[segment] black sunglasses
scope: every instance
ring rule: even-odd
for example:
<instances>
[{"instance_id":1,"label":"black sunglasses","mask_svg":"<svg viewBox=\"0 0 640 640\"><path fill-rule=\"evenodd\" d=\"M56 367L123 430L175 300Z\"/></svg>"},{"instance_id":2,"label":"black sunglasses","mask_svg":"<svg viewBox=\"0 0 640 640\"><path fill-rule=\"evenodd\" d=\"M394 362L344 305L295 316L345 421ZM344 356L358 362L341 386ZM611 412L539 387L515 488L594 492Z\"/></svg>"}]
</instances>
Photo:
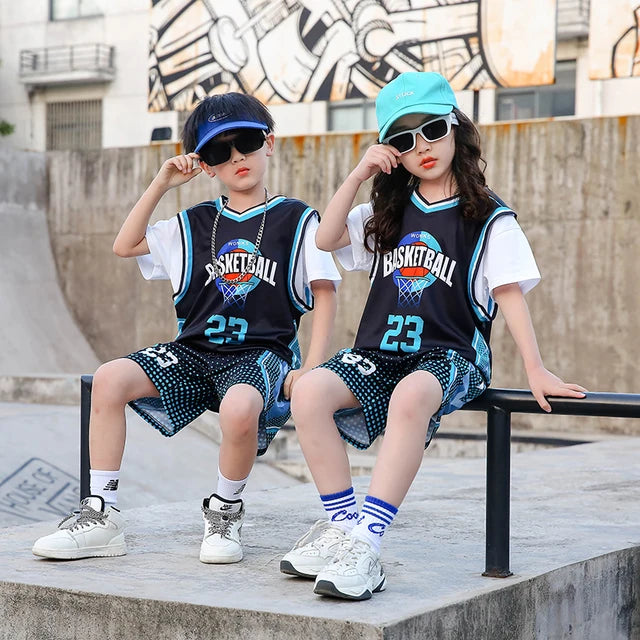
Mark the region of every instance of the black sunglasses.
<instances>
[{"instance_id":1,"label":"black sunglasses","mask_svg":"<svg viewBox=\"0 0 640 640\"><path fill-rule=\"evenodd\" d=\"M256 151L264 145L266 138L265 134L263 130L249 129L239 129L237 134L231 139L217 142L213 141L207 143L197 152L201 160L210 166L218 165L228 161L231 156L231 149L234 148L239 152L243 154L248 154Z\"/></svg>"}]
</instances>

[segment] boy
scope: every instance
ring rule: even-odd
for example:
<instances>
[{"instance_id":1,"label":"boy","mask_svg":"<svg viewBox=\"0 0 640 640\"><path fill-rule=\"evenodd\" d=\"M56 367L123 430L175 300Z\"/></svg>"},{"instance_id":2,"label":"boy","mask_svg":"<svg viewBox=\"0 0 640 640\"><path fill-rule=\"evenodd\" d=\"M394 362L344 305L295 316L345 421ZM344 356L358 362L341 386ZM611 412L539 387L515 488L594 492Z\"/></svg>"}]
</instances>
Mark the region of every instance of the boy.
<instances>
[{"instance_id":1,"label":"boy","mask_svg":"<svg viewBox=\"0 0 640 640\"><path fill-rule=\"evenodd\" d=\"M207 409L219 412L221 432L217 490L202 502L205 531L199 558L204 563L228 563L242 560L241 534L244 511L241 495L256 456L264 453L273 437L290 416L288 399L297 377L324 360L335 315L335 286L341 280L330 255L315 248L316 212L301 201L268 194L264 184L267 162L274 150L273 120L267 109L256 99L236 92L204 99L186 121L182 140L186 153L167 160L126 219L114 243L114 252L121 257L136 257L145 279L171 279L179 331L174 342L159 344L102 365L94 376L90 425L91 495L82 501L80 511L66 518L55 533L37 540L32 550L35 555L61 559L125 555L124 521L115 506L126 428L124 409L127 403L165 436L172 436ZM163 195L171 188L184 184L202 172L212 178L217 175L230 195L202 203L149 227L149 219ZM297 328L301 315L315 306L310 349L304 366L300 368Z\"/></svg>"}]
</instances>

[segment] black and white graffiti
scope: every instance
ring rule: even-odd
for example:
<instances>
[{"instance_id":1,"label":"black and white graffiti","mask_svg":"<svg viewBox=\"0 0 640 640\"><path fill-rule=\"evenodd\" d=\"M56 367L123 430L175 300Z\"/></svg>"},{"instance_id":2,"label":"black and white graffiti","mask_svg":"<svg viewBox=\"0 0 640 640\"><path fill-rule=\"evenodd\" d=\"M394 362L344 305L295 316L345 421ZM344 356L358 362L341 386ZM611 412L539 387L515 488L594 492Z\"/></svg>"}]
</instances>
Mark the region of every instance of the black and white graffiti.
<instances>
[{"instance_id":1,"label":"black and white graffiti","mask_svg":"<svg viewBox=\"0 0 640 640\"><path fill-rule=\"evenodd\" d=\"M404 71L438 71L447 77L455 89L552 83L555 45L555 0L416 0L152 0L149 83L149 110L156 111L171 109L188 111L203 96L230 91L251 93L266 103L290 103L372 97L395 76Z\"/></svg>"},{"instance_id":2,"label":"black and white graffiti","mask_svg":"<svg viewBox=\"0 0 640 640\"><path fill-rule=\"evenodd\" d=\"M589 52L589 78L596 79L640 77L640 0L591 0L590 11Z\"/></svg>"}]
</instances>

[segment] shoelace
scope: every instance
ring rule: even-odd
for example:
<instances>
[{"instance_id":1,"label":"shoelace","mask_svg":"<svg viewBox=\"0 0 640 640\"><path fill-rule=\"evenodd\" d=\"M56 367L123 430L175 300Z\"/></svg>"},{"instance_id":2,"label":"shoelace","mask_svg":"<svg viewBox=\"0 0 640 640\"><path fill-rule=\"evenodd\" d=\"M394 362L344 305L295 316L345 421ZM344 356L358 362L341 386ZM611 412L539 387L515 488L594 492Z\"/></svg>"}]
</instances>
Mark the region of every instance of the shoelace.
<instances>
[{"instance_id":1,"label":"shoelace","mask_svg":"<svg viewBox=\"0 0 640 640\"><path fill-rule=\"evenodd\" d=\"M240 519L241 515L241 511L234 514L223 514L213 510L203 507L202 508L203 513L208 525L208 535L219 534L223 537L230 539L229 529L232 523Z\"/></svg>"},{"instance_id":2,"label":"shoelace","mask_svg":"<svg viewBox=\"0 0 640 640\"><path fill-rule=\"evenodd\" d=\"M79 510L75 510L68 516L61 521L58 526L59 529L66 529L73 530L94 524L105 524L106 515L103 512L97 511L90 507L83 504ZM66 524L71 518L75 518L75 520Z\"/></svg>"},{"instance_id":3,"label":"shoelace","mask_svg":"<svg viewBox=\"0 0 640 640\"><path fill-rule=\"evenodd\" d=\"M339 563L351 567L355 567L363 555L370 555L373 553L371 547L365 542L360 540L347 538L341 544L338 551L331 562L333 564Z\"/></svg>"},{"instance_id":4,"label":"shoelace","mask_svg":"<svg viewBox=\"0 0 640 640\"><path fill-rule=\"evenodd\" d=\"M331 540L327 540L328 537L339 539L340 535L335 528L330 525L326 520L318 520L307 533L304 534L295 544L293 548L297 549L308 544L310 544L318 549L323 546ZM313 539L314 537L320 530L322 532L316 537L318 538Z\"/></svg>"}]
</instances>

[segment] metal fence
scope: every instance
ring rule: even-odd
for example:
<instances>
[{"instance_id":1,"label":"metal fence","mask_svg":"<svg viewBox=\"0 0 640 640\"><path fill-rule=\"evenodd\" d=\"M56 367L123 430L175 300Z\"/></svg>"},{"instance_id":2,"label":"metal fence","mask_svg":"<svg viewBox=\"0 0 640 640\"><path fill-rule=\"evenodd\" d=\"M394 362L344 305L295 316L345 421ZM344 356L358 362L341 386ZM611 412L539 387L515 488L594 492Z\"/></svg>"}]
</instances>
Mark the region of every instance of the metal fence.
<instances>
[{"instance_id":1,"label":"metal fence","mask_svg":"<svg viewBox=\"0 0 640 640\"><path fill-rule=\"evenodd\" d=\"M485 570L483 576L504 578L512 575L510 568L510 470L511 413L546 413L539 407L531 391L495 388L487 390L481 397L465 405L461 410L487 412L487 457ZM553 410L552 415L570 415L631 418L640 418L640 394L588 393L585 398L548 398ZM81 377L80 481L81 499L89 495L89 423L91 400L92 376L86 375Z\"/></svg>"}]
</instances>

